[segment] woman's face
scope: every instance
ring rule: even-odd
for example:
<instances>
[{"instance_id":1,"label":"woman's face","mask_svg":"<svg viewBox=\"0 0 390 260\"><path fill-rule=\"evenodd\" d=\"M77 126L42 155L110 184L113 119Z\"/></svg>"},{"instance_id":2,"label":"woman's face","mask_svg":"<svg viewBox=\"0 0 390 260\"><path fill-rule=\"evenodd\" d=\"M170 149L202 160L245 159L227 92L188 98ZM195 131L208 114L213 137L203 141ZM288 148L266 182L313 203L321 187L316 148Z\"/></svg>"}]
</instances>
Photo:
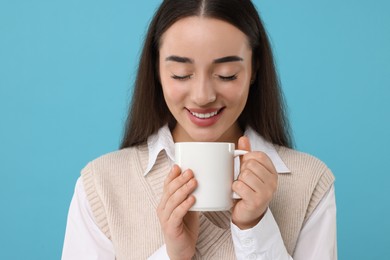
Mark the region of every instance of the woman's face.
<instances>
[{"instance_id":1,"label":"woman's face","mask_svg":"<svg viewBox=\"0 0 390 260\"><path fill-rule=\"evenodd\" d=\"M216 19L194 16L179 20L170 27L162 36L159 54L159 72L164 96L167 106L177 121L177 124L172 133L175 142L182 141L223 141L236 143L242 133L238 125L237 120L247 101L252 72L252 52L246 35L237 28L226 22Z\"/></svg>"}]
</instances>

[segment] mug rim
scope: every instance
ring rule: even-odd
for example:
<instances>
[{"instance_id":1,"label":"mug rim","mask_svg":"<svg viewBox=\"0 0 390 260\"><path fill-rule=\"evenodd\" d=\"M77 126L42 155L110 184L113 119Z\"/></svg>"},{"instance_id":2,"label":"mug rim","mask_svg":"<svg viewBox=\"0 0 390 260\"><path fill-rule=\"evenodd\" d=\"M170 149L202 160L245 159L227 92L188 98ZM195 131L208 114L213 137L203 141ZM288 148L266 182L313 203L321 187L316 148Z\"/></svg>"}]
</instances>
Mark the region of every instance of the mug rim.
<instances>
[{"instance_id":1,"label":"mug rim","mask_svg":"<svg viewBox=\"0 0 390 260\"><path fill-rule=\"evenodd\" d=\"M177 144L200 144L198 145L203 144L213 145L222 144L220 145L225 144L223 145L230 144L235 144L231 142L199 142L193 141L195 142L177 142L173 143L176 145Z\"/></svg>"}]
</instances>

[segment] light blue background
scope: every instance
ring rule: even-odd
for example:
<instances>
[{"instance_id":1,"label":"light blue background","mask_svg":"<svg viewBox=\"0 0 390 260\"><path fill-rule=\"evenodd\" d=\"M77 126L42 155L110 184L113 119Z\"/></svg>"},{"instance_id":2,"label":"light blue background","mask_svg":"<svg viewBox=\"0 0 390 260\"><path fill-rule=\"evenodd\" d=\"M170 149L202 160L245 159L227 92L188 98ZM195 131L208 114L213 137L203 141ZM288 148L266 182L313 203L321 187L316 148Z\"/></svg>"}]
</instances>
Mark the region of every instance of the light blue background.
<instances>
[{"instance_id":1,"label":"light blue background","mask_svg":"<svg viewBox=\"0 0 390 260\"><path fill-rule=\"evenodd\" d=\"M118 1L0 0L0 224L0 259L60 259L68 207L80 169L93 158L116 149L119 144L141 43L148 23L159 1ZM338 237L339 259L390 259L390 201L389 169L390 123L390 3L385 0L365 1L361 0L299 1L261 1L256 2L268 29L274 49L281 80L288 103L297 149L313 154L326 162L335 174L338 212Z\"/></svg>"}]
</instances>

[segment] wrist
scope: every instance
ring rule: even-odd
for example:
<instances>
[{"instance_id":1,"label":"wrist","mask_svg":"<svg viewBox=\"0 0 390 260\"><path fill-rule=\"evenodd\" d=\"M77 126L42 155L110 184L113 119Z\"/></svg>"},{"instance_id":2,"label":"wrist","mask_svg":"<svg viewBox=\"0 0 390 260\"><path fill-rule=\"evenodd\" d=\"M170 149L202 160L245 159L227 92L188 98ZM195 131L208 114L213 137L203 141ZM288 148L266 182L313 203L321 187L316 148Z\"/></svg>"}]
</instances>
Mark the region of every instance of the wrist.
<instances>
[{"instance_id":1,"label":"wrist","mask_svg":"<svg viewBox=\"0 0 390 260\"><path fill-rule=\"evenodd\" d=\"M237 221L232 220L233 224L234 224L241 230L245 230L250 229L254 227L261 221L265 214L267 210L265 212L261 214L258 218L254 219L255 220L247 221L243 222Z\"/></svg>"},{"instance_id":2,"label":"wrist","mask_svg":"<svg viewBox=\"0 0 390 260\"><path fill-rule=\"evenodd\" d=\"M191 257L184 257L182 256L178 257L180 256L174 257L169 256L169 259L172 260L190 260L193 258Z\"/></svg>"},{"instance_id":3,"label":"wrist","mask_svg":"<svg viewBox=\"0 0 390 260\"><path fill-rule=\"evenodd\" d=\"M179 254L170 253L168 250L167 253L169 257L170 260L191 260L192 258L195 254L195 251L193 254L184 252L179 253Z\"/></svg>"}]
</instances>

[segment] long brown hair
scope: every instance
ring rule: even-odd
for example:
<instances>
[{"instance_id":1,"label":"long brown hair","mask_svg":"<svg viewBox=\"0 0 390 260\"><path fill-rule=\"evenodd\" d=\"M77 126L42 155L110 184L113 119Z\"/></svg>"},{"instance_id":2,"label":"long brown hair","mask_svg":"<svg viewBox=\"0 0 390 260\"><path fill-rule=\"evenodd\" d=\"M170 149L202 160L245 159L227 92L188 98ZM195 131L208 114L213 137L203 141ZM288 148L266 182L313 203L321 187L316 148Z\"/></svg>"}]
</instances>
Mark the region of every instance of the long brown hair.
<instances>
[{"instance_id":1,"label":"long brown hair","mask_svg":"<svg viewBox=\"0 0 390 260\"><path fill-rule=\"evenodd\" d=\"M172 130L176 122L165 102L158 74L158 64L160 41L163 34L170 26L180 19L191 16L203 16L223 20L235 26L247 35L253 54L252 60L255 77L251 85L246 105L238 120L241 129L250 126L268 141L278 145L292 147L289 124L285 111L283 96L281 92L270 45L266 32L256 9L250 0L165 0L156 12L149 26L141 55L131 103L130 106L121 147L122 148L134 146L145 142L149 136L157 132L159 128L167 124Z\"/></svg>"}]
</instances>

